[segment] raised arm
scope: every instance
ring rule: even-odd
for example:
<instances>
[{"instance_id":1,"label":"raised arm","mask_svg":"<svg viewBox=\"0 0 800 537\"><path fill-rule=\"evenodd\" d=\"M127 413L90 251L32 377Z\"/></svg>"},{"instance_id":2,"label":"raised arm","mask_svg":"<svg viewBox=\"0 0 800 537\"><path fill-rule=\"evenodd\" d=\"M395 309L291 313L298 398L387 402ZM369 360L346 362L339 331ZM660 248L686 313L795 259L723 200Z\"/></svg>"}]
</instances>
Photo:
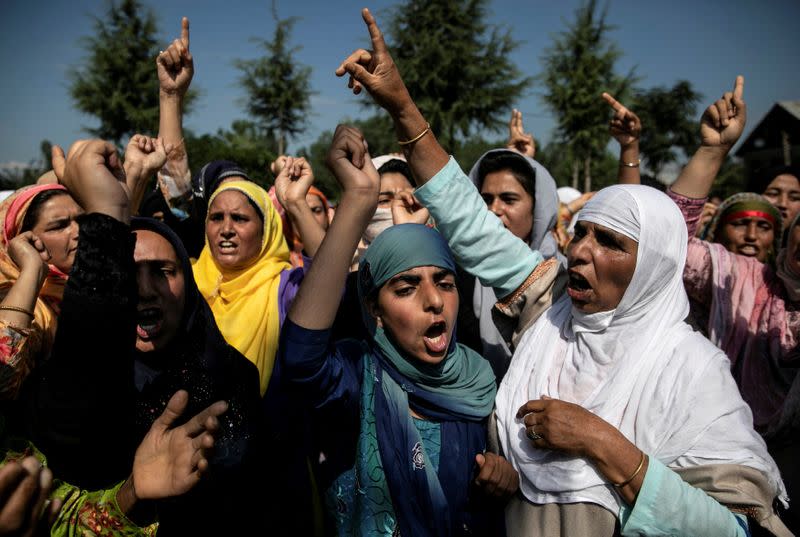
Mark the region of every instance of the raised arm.
<instances>
[{"instance_id":1,"label":"raised arm","mask_svg":"<svg viewBox=\"0 0 800 537\"><path fill-rule=\"evenodd\" d=\"M297 294L288 315L292 322L306 329L319 330L330 328L333 324L338 308L353 254L360 238L376 209L380 183L380 179L367 152L365 139L357 129L341 125L336 130L326 163L342 186L343 192L335 217Z\"/></svg>"},{"instance_id":2,"label":"raised arm","mask_svg":"<svg viewBox=\"0 0 800 537\"><path fill-rule=\"evenodd\" d=\"M304 158L284 157L272 164L272 170L278 170L275 182L275 190L278 200L287 212L294 228L298 231L303 244L304 251L310 257L314 258L326 232L317 221L306 200L308 192L314 181L314 174L309 162Z\"/></svg>"},{"instance_id":3,"label":"raised arm","mask_svg":"<svg viewBox=\"0 0 800 537\"><path fill-rule=\"evenodd\" d=\"M16 328L29 328L34 318L34 309L38 296L49 270L47 263L50 259L50 255L42 241L31 231L27 231L16 236L8 245L8 254L19 269L20 274L0 304L0 322L9 324Z\"/></svg>"},{"instance_id":4,"label":"raised arm","mask_svg":"<svg viewBox=\"0 0 800 537\"><path fill-rule=\"evenodd\" d=\"M132 136L126 149L124 164L126 183L130 192L130 209L132 214L138 214L138 209L145 194L147 186L154 173L162 167L167 160L167 156L172 148L172 144L165 145L163 139L157 139L138 134Z\"/></svg>"},{"instance_id":5,"label":"raised arm","mask_svg":"<svg viewBox=\"0 0 800 537\"><path fill-rule=\"evenodd\" d=\"M388 112L394 121L396 135L418 185L423 185L446 165L449 159L448 154L439 144L425 119L413 101L388 50L381 32L372 14L365 7L362 14L370 35L372 50L359 49L352 53L336 70L337 76L350 75L349 85L355 94L359 94L364 87L376 102Z\"/></svg>"},{"instance_id":6,"label":"raised arm","mask_svg":"<svg viewBox=\"0 0 800 537\"><path fill-rule=\"evenodd\" d=\"M362 15L368 28L373 47L372 51L361 49L354 52L340 65L335 74L341 76L350 74L350 86L357 95L365 88L377 104L387 110L393 119L397 135L416 182L421 187L414 193L420 203L429 210L439 229L446 238L460 265L471 273L479 277L484 284L494 288L500 298L509 295L523 283L543 258L538 252L532 252L526 244L505 229L497 217L490 213L477 190L459 167L438 143L424 118L412 100L388 51L380 30L369 10L363 9Z\"/></svg>"},{"instance_id":7,"label":"raised arm","mask_svg":"<svg viewBox=\"0 0 800 537\"><path fill-rule=\"evenodd\" d=\"M615 113L610 122L610 132L620 145L618 180L619 184L641 184L640 172L639 141L641 131L641 122L637 115L616 100L613 96L604 92L602 97Z\"/></svg>"},{"instance_id":8,"label":"raised arm","mask_svg":"<svg viewBox=\"0 0 800 537\"><path fill-rule=\"evenodd\" d=\"M159 81L159 138L163 140L165 145L171 145L166 164L159 173L159 185L170 206L185 209L191 196L191 175L183 137L182 120L184 99L194 74L193 58L189 49L189 19L183 16L181 23L181 35L179 39L175 39L169 47L158 55L156 63Z\"/></svg>"},{"instance_id":9,"label":"raised arm","mask_svg":"<svg viewBox=\"0 0 800 537\"><path fill-rule=\"evenodd\" d=\"M733 92L727 92L704 112L700 122L701 146L692 157L670 189L676 194L689 198L699 199L707 197L712 187L714 180L730 150L742 134L746 121L746 105L743 99L744 78L740 75L736 79Z\"/></svg>"}]
</instances>

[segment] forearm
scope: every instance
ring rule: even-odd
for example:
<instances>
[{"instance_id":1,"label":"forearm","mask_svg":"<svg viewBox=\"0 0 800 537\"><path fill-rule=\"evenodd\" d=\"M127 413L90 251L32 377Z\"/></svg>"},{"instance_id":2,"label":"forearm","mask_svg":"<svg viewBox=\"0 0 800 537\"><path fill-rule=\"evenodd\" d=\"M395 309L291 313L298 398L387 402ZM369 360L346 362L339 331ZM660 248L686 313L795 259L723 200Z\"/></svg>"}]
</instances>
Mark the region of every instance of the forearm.
<instances>
[{"instance_id":1,"label":"forearm","mask_svg":"<svg viewBox=\"0 0 800 537\"><path fill-rule=\"evenodd\" d=\"M620 146L619 168L618 175L618 180L619 184L641 184L640 170L639 143L636 141L625 146Z\"/></svg>"},{"instance_id":2,"label":"forearm","mask_svg":"<svg viewBox=\"0 0 800 537\"><path fill-rule=\"evenodd\" d=\"M499 299L510 294L520 286L542 260L542 256L504 228L500 220L488 210L479 193L454 160L450 160L427 184L416 190L415 196L430 212L439 230L447 240L460 266L480 279L483 284L494 288Z\"/></svg>"},{"instance_id":3,"label":"forearm","mask_svg":"<svg viewBox=\"0 0 800 537\"><path fill-rule=\"evenodd\" d=\"M634 506L630 508L623 508L620 517L622 535L725 536L743 537L747 535L745 520L740 520L729 510L701 490L690 485L655 458L650 458L650 462Z\"/></svg>"},{"instance_id":4,"label":"forearm","mask_svg":"<svg viewBox=\"0 0 800 537\"><path fill-rule=\"evenodd\" d=\"M610 427L606 430L594 430L593 432L596 437L591 440L590 457L598 471L606 478L609 483L618 484L626 483L622 486L615 488L626 504L633 505L641 488L649 464L648 457L617 430Z\"/></svg>"},{"instance_id":5,"label":"forearm","mask_svg":"<svg viewBox=\"0 0 800 537\"><path fill-rule=\"evenodd\" d=\"M289 312L289 318L299 326L309 329L328 329L333 325L354 251L363 232L374 213L377 201L377 192L371 190L360 192L351 192L345 191L334 219L315 257L313 265L306 275Z\"/></svg>"},{"instance_id":6,"label":"forearm","mask_svg":"<svg viewBox=\"0 0 800 537\"><path fill-rule=\"evenodd\" d=\"M18 279L12 286L0 304L0 322L5 322L17 328L28 328L33 322L33 314L38 296L41 289L42 276L38 270L23 270ZM31 314L24 313L20 309Z\"/></svg>"},{"instance_id":7,"label":"forearm","mask_svg":"<svg viewBox=\"0 0 800 537\"><path fill-rule=\"evenodd\" d=\"M728 148L701 146L682 170L677 180L669 188L675 193L690 198L706 198L711 190L714 180L720 169L728 153Z\"/></svg>"},{"instance_id":8,"label":"forearm","mask_svg":"<svg viewBox=\"0 0 800 537\"><path fill-rule=\"evenodd\" d=\"M421 137L418 141L402 146L403 152L418 186L422 186L442 169L448 163L449 155L440 145L435 137L435 133L431 130ZM427 128L428 124L423 116L414 103L409 98L408 103L392 115L398 140L407 141L415 138Z\"/></svg>"},{"instance_id":9,"label":"forearm","mask_svg":"<svg viewBox=\"0 0 800 537\"><path fill-rule=\"evenodd\" d=\"M303 248L306 254L310 257L315 257L322 242L325 236L325 230L319 225L305 199L296 201L287 201L286 206L286 210L294 228L299 234L303 244Z\"/></svg>"}]
</instances>

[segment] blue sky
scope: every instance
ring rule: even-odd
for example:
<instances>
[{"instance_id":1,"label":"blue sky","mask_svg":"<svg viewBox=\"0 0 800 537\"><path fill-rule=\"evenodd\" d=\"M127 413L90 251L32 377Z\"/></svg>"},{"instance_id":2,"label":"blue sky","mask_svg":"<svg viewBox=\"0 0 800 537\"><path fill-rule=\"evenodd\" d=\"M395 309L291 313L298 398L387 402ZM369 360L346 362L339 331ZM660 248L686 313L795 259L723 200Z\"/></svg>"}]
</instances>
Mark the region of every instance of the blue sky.
<instances>
[{"instance_id":1,"label":"blue sky","mask_svg":"<svg viewBox=\"0 0 800 537\"><path fill-rule=\"evenodd\" d=\"M796 0L753 1L677 0L666 2L619 0L609 2L609 21L617 27L610 35L624 52L619 64L620 73L635 65L643 87L672 84L686 78L704 95L704 107L732 86L736 74L745 75L745 96L749 109L748 132L777 100L800 99L800 61L797 56L797 23L800 19L800 3ZM0 86L0 163L26 162L37 156L42 138L66 146L86 134L81 127L94 125L95 120L74 110L68 95L66 71L86 57L79 38L92 32L91 15L102 16L108 3L104 0L51 0L46 2L5 0L0 5L0 66L3 82ZM213 132L239 118L246 118L233 60L258 56L259 52L251 37L269 38L274 30L269 0L168 0L161 2L143 0L157 15L160 37L165 45L179 34L181 15L191 20L191 46L197 68L193 83L202 93L196 110L184 121L196 133ZM299 16L292 41L303 48L297 53L298 61L313 68L313 115L306 135L290 143L289 150L297 150L345 118L359 117L365 113L343 81L334 77L333 70L350 51L369 42L358 10L365 5L377 13L379 25L394 2L382 0L366 4L349 0L277 2L280 17ZM571 0L489 0L488 22L507 26L521 45L512 58L527 75L536 75L541 69L540 59L553 34L565 28L579 2ZM525 127L544 143L552 137L553 119L542 104L537 86L517 104L524 114Z\"/></svg>"}]
</instances>

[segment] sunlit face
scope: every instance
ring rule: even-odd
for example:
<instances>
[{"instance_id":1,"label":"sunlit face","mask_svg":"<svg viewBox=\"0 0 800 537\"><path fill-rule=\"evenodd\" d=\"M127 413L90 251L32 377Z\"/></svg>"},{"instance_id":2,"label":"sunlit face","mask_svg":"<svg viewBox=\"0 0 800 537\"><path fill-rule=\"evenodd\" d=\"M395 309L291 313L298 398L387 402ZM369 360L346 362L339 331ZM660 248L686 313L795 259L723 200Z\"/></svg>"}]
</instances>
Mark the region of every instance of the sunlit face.
<instances>
[{"instance_id":1,"label":"sunlit face","mask_svg":"<svg viewBox=\"0 0 800 537\"><path fill-rule=\"evenodd\" d=\"M378 202L378 208L390 208L396 194L403 191L414 192L414 187L404 175L398 172L385 172L380 177L380 188Z\"/></svg>"},{"instance_id":2,"label":"sunlit face","mask_svg":"<svg viewBox=\"0 0 800 537\"><path fill-rule=\"evenodd\" d=\"M416 267L393 276L379 291L376 304L372 304L370 309L377 322L385 331L390 339L408 356L430 364L440 363L446 355L452 337L458 310L459 298L453 273L441 268L432 266Z\"/></svg>"},{"instance_id":3,"label":"sunlit face","mask_svg":"<svg viewBox=\"0 0 800 537\"><path fill-rule=\"evenodd\" d=\"M325 230L327 230L329 225L327 214L327 208L322 200L319 196L312 194L306 194L306 201L316 222Z\"/></svg>"},{"instance_id":4,"label":"sunlit face","mask_svg":"<svg viewBox=\"0 0 800 537\"><path fill-rule=\"evenodd\" d=\"M764 263L772 252L775 231L772 223L767 219L753 216L734 219L724 224L718 234L718 242L731 252L741 255L755 258Z\"/></svg>"},{"instance_id":5,"label":"sunlit face","mask_svg":"<svg viewBox=\"0 0 800 537\"><path fill-rule=\"evenodd\" d=\"M70 195L65 193L51 198L41 205L37 221L30 230L41 239L51 256L50 263L64 273L68 274L73 264L75 253L77 249L79 227L75 219L84 212Z\"/></svg>"},{"instance_id":6,"label":"sunlit face","mask_svg":"<svg viewBox=\"0 0 800 537\"><path fill-rule=\"evenodd\" d=\"M586 313L594 313L613 310L617 307L629 285L635 272L638 249L638 243L630 238L598 224L579 220L575 227L575 235L568 249L568 279L567 292L576 308Z\"/></svg>"},{"instance_id":7,"label":"sunlit face","mask_svg":"<svg viewBox=\"0 0 800 537\"><path fill-rule=\"evenodd\" d=\"M780 212L782 216L784 226L790 225L794 218L800 211L800 179L792 175L787 174L783 174L774 178L767 187L763 194Z\"/></svg>"},{"instance_id":8,"label":"sunlit face","mask_svg":"<svg viewBox=\"0 0 800 537\"><path fill-rule=\"evenodd\" d=\"M263 236L263 222L260 216L244 194L235 190L226 190L216 196L209 209L206 227L206 232L209 246L213 257L221 268L229 270L240 270L249 266L260 254Z\"/></svg>"},{"instance_id":9,"label":"sunlit face","mask_svg":"<svg viewBox=\"0 0 800 537\"><path fill-rule=\"evenodd\" d=\"M529 242L533 225L533 214L534 202L533 198L523 187L511 172L506 169L486 174L481 187L481 195L486 203L489 210L499 217L506 228L523 241Z\"/></svg>"},{"instance_id":10,"label":"sunlit face","mask_svg":"<svg viewBox=\"0 0 800 537\"><path fill-rule=\"evenodd\" d=\"M136 265L138 290L136 349L140 352L149 352L161 350L171 342L179 330L185 304L185 282L182 267L173 247L163 236L148 230L137 230L134 259Z\"/></svg>"}]
</instances>

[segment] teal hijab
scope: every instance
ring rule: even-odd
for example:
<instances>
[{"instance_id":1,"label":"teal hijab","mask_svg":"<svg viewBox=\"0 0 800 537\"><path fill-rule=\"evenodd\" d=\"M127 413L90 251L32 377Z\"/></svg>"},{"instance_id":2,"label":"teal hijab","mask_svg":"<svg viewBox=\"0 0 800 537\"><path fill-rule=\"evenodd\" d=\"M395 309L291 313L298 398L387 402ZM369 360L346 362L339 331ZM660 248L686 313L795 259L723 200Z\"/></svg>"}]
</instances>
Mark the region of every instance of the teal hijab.
<instances>
[{"instance_id":1,"label":"teal hijab","mask_svg":"<svg viewBox=\"0 0 800 537\"><path fill-rule=\"evenodd\" d=\"M426 364L407 356L397 348L367 310L366 303L390 278L409 269L422 266L435 266L455 273L456 267L452 254L444 238L434 229L418 224L402 224L391 227L380 234L366 252L359 266L358 289L364 323L374 343L380 350L382 355L401 376L430 393L453 398L456 402L452 410L471 418L483 418L492 411L496 390L495 377L487 361L471 349L456 343L454 334L446 356L439 364Z\"/></svg>"}]
</instances>

